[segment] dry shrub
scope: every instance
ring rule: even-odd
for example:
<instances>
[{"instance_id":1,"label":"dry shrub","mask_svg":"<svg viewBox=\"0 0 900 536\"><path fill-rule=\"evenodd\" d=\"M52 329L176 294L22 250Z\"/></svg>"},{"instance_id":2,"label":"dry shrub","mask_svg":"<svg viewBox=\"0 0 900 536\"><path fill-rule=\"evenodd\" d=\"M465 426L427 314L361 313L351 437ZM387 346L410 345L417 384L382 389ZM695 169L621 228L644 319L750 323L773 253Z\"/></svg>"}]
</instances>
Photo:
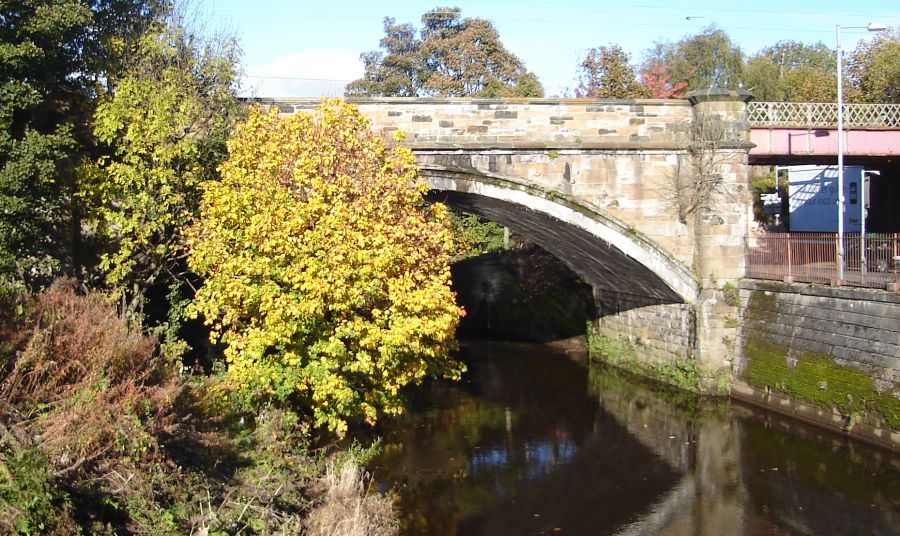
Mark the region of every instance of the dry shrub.
<instances>
[{"instance_id":1,"label":"dry shrub","mask_svg":"<svg viewBox=\"0 0 900 536\"><path fill-rule=\"evenodd\" d=\"M101 294L79 293L73 281L59 281L42 295L29 298L22 314L0 316L0 335L9 333L0 368L0 533L117 534L296 534L304 530L304 516L311 503L318 504L308 522L309 534L364 535L393 534L393 517L388 499L364 496L362 471L352 462L330 462L324 477L315 478L321 466L308 453L307 425L293 412L261 407L250 413L240 412L219 395L215 378L196 378L185 385L161 355L156 341L118 315L113 304ZM322 480L310 488L310 480Z\"/></svg>"},{"instance_id":2,"label":"dry shrub","mask_svg":"<svg viewBox=\"0 0 900 536\"><path fill-rule=\"evenodd\" d=\"M140 457L154 449L152 434L168 424L168 414L178 388L169 371L171 367L158 356L156 340L143 334L118 315L106 297L97 293L79 294L73 280L60 280L28 304L22 322L27 339L15 353L8 373L0 384L0 400L4 401L8 421L16 421L35 438L37 447L47 455L57 477L79 471L88 472L104 462L125 455Z\"/></svg>"},{"instance_id":3,"label":"dry shrub","mask_svg":"<svg viewBox=\"0 0 900 536\"><path fill-rule=\"evenodd\" d=\"M327 462L325 474L320 483L324 490L322 503L311 511L306 521L307 532L311 536L327 535L338 536L394 535L397 531L391 500L381 495L367 494L364 485L366 474L353 460L347 459L339 461L333 459Z\"/></svg>"}]
</instances>

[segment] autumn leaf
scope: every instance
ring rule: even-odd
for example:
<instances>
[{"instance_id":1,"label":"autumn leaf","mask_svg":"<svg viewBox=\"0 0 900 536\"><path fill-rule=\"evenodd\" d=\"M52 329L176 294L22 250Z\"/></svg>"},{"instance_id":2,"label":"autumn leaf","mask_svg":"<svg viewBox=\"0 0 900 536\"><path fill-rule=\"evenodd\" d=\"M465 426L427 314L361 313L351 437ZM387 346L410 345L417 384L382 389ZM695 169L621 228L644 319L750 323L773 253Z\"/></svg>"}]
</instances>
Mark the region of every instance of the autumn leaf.
<instances>
[{"instance_id":1,"label":"autumn leaf","mask_svg":"<svg viewBox=\"0 0 900 536\"><path fill-rule=\"evenodd\" d=\"M225 348L231 393L255 403L267 401L290 402L308 410L316 424L340 432L346 428L346 419L357 417L373 422L379 414L401 412L400 389L430 376L458 378L464 368L450 357L460 312L450 288L447 211L426 208L412 153L403 147L386 148L382 139L371 132L369 122L356 108L338 99L327 100L312 114L301 113L279 120L276 110L267 114L254 110L228 143L229 157L221 167L222 181L205 184L199 221L189 231L189 266L206 279L188 313L203 316Z\"/></svg>"}]
</instances>

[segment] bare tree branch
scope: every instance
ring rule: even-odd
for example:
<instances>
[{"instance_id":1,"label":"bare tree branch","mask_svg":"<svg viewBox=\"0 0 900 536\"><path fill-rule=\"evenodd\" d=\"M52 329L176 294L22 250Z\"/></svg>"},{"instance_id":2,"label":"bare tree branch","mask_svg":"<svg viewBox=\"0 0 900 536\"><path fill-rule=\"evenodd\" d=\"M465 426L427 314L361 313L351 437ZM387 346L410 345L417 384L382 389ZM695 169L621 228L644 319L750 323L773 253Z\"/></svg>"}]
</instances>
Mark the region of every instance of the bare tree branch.
<instances>
[{"instance_id":1,"label":"bare tree branch","mask_svg":"<svg viewBox=\"0 0 900 536\"><path fill-rule=\"evenodd\" d=\"M687 149L687 155L691 159L686 164L680 156L665 189L665 196L677 210L679 221L685 224L688 216L707 204L712 196L720 192L723 180L722 170L729 157L723 150L726 139L725 125L717 117L698 117L691 123L690 140Z\"/></svg>"}]
</instances>

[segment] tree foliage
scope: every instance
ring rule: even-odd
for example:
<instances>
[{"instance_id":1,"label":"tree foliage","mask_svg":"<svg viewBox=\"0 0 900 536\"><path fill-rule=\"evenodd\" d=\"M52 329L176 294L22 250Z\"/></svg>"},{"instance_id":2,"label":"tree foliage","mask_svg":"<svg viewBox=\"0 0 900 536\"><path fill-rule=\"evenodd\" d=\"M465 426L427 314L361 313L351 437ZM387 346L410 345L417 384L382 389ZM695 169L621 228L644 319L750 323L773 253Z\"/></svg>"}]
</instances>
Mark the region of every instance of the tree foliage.
<instances>
[{"instance_id":1,"label":"tree foliage","mask_svg":"<svg viewBox=\"0 0 900 536\"><path fill-rule=\"evenodd\" d=\"M238 109L236 97L238 50L234 39L224 36L207 38L189 28L180 16L172 15L164 26L144 35L135 48L131 65L114 81L115 89L102 99L95 115L94 131L99 141L108 145L111 154L102 157L84 194L99 205L95 215L109 233L114 246L103 256L101 265L110 284L126 288L136 308L145 290L156 283L181 281L185 269L183 231L193 220L199 207L200 184L216 177L216 168L225 155L225 141L236 120Z\"/></svg>"},{"instance_id":2,"label":"tree foliage","mask_svg":"<svg viewBox=\"0 0 900 536\"><path fill-rule=\"evenodd\" d=\"M848 99L865 102L900 103L900 30L895 29L871 40L862 42L852 53L847 61L848 77L848 82L853 86L853 90L848 92Z\"/></svg>"},{"instance_id":3,"label":"tree foliage","mask_svg":"<svg viewBox=\"0 0 900 536\"><path fill-rule=\"evenodd\" d=\"M75 194L78 188L78 167L93 143L85 127L92 109L94 96L105 89L104 82L121 65L123 49L159 11L160 3L154 0L0 0L0 273L36 274L35 270L53 270L61 265L77 273L80 234L79 207Z\"/></svg>"},{"instance_id":4,"label":"tree foliage","mask_svg":"<svg viewBox=\"0 0 900 536\"><path fill-rule=\"evenodd\" d=\"M422 27L417 38L415 28L410 24L397 24L393 18L384 18L385 35L379 42L381 49L362 54L365 70L363 77L350 83L347 88L347 94L353 96L449 96L516 97L543 96L543 91L535 75L527 71L521 61L504 47L491 21L478 18L462 18L460 8L437 8L425 13L421 19Z\"/></svg>"},{"instance_id":5,"label":"tree foliage","mask_svg":"<svg viewBox=\"0 0 900 536\"><path fill-rule=\"evenodd\" d=\"M451 209L448 212L454 246L452 256L456 260L480 255L503 249L504 245L506 232L503 226L472 213Z\"/></svg>"},{"instance_id":6,"label":"tree foliage","mask_svg":"<svg viewBox=\"0 0 900 536\"><path fill-rule=\"evenodd\" d=\"M222 181L205 184L200 219L191 231L189 265L206 280L190 310L205 317L216 337L224 343L231 393L253 400L291 401L312 411L315 422L341 432L345 419L359 414L372 421L381 412L401 412L399 389L433 374L457 378L463 367L448 357L459 315L449 283L448 252L452 246L443 204L424 205L425 183L416 183L416 170L411 152L402 147L385 148L383 140L369 131L369 122L355 108L338 100L326 100L312 115L303 113L279 120L275 112L266 115L254 110L228 143L229 157L222 167Z\"/></svg>"},{"instance_id":7,"label":"tree foliage","mask_svg":"<svg viewBox=\"0 0 900 536\"><path fill-rule=\"evenodd\" d=\"M836 97L836 62L833 51L820 42L810 45L788 40L763 49L748 61L744 70L744 85L757 98L764 101L794 101L825 102L834 101Z\"/></svg>"},{"instance_id":8,"label":"tree foliage","mask_svg":"<svg viewBox=\"0 0 900 536\"><path fill-rule=\"evenodd\" d=\"M743 52L735 45L724 31L711 26L696 35L684 38L677 42L659 43L650 51L645 61L643 70L649 70L653 62L664 65L674 84L686 83L686 90L690 91L702 88L711 87L737 88L741 80L743 65Z\"/></svg>"},{"instance_id":9,"label":"tree foliage","mask_svg":"<svg viewBox=\"0 0 900 536\"><path fill-rule=\"evenodd\" d=\"M589 49L581 62L578 77L578 85L575 91L576 97L603 98L636 98L648 96L648 90L638 82L635 68L630 64L628 55L618 44Z\"/></svg>"},{"instance_id":10,"label":"tree foliage","mask_svg":"<svg viewBox=\"0 0 900 536\"><path fill-rule=\"evenodd\" d=\"M419 55L420 42L416 35L416 30L412 24L396 24L395 18L385 17L384 22L384 36L379 43L381 50L367 52L360 55L365 67L364 77L348 85L346 93L355 95L413 97L419 94L422 84L421 80L424 74Z\"/></svg>"},{"instance_id":11,"label":"tree foliage","mask_svg":"<svg viewBox=\"0 0 900 536\"><path fill-rule=\"evenodd\" d=\"M682 98L688 83L684 81L678 82L673 82L669 67L653 59L641 68L641 82L647 97L659 99L674 98Z\"/></svg>"}]
</instances>

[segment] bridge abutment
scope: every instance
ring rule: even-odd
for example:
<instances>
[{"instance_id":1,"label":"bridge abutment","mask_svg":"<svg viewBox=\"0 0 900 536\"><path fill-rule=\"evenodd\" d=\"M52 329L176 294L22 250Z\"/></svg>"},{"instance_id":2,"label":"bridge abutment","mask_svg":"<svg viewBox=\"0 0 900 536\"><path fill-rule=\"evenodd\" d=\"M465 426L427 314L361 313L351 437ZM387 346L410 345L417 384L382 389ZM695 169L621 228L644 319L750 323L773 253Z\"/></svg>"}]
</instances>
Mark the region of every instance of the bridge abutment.
<instances>
[{"instance_id":1,"label":"bridge abutment","mask_svg":"<svg viewBox=\"0 0 900 536\"><path fill-rule=\"evenodd\" d=\"M694 268L699 284L699 294L694 305L696 318L696 339L695 358L698 364L700 390L704 392L724 391L732 367L738 330L739 304L736 296L737 286L746 271L746 243L750 214L748 153L752 145L749 141L750 129L747 114L748 94L717 88L695 91L687 96L694 110L691 137L691 190L693 194Z\"/></svg>"},{"instance_id":2,"label":"bridge abutment","mask_svg":"<svg viewBox=\"0 0 900 536\"><path fill-rule=\"evenodd\" d=\"M746 238L751 215L748 182L749 127L746 103L750 96L731 90L712 88L688 95L693 111L686 153L678 155L679 162L671 171L664 187L673 206L669 207L670 217L681 221L692 236L693 253L690 262L697 285L696 295L680 304L664 303L621 292L604 290L594 291L600 315L592 339L595 352L603 359L671 384L708 394L726 394L729 388L739 324L738 284L745 274Z\"/></svg>"}]
</instances>

